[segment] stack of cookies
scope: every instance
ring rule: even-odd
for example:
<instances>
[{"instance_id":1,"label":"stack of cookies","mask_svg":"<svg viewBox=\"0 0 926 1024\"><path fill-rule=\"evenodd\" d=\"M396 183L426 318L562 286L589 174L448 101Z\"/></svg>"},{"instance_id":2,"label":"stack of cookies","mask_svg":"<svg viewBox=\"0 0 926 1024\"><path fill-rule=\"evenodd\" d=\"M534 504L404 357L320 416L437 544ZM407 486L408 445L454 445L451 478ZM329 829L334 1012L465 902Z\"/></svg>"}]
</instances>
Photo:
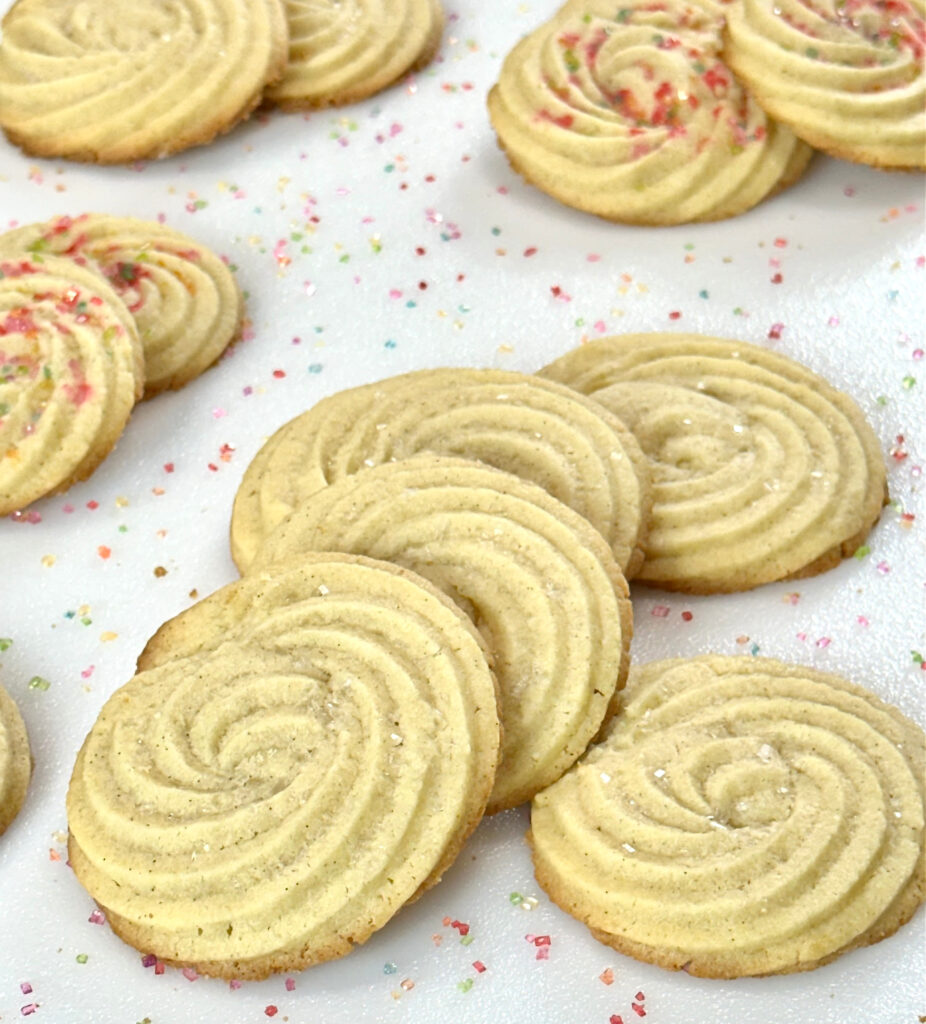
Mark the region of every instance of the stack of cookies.
<instances>
[{"instance_id":1,"label":"stack of cookies","mask_svg":"<svg viewBox=\"0 0 926 1024\"><path fill-rule=\"evenodd\" d=\"M487 105L500 145L522 177L564 203L614 221L652 226L716 220L741 213L796 181L806 168L814 146L840 157L889 168L926 168L926 113L924 109L924 14L922 0L865 0L809 9L804 3L773 0L668 0L664 3L629 2L618 8L601 0L569 0L554 17L518 43L506 59Z\"/></svg>"},{"instance_id":2,"label":"stack of cookies","mask_svg":"<svg viewBox=\"0 0 926 1024\"><path fill-rule=\"evenodd\" d=\"M242 298L230 270L220 258L189 237L158 224L94 213L26 226L0 236L0 450L0 516L87 478L115 445L137 400L186 384L212 364L239 333L243 311Z\"/></svg>"},{"instance_id":3,"label":"stack of cookies","mask_svg":"<svg viewBox=\"0 0 926 1024\"><path fill-rule=\"evenodd\" d=\"M245 119L261 101L293 108L345 103L368 96L432 59L440 43L444 17L437 0L402 0L384 6L364 0L180 0L167 4L154 0L114 3L110 0L86 0L78 6L56 0L17 0L4 19L0 52L0 124L10 139L30 154L110 164L163 157L209 141Z\"/></svg>"},{"instance_id":4,"label":"stack of cookies","mask_svg":"<svg viewBox=\"0 0 926 1024\"><path fill-rule=\"evenodd\" d=\"M333 395L276 431L246 471L232 513L231 546L242 577L162 626L140 657L137 675L108 701L78 756L68 798L71 862L121 937L159 958L225 977L261 977L345 954L441 877L482 815L534 800L531 840L540 884L602 940L641 959L716 977L804 970L896 931L924 899L924 736L919 728L862 688L831 676L766 660L709 657L628 669L632 620L627 577L700 593L745 589L775 579L823 571L849 552L877 519L885 494L884 466L872 431L853 402L796 362L744 343L686 334L610 338L570 353L536 375L469 368L418 371Z\"/></svg>"}]
</instances>

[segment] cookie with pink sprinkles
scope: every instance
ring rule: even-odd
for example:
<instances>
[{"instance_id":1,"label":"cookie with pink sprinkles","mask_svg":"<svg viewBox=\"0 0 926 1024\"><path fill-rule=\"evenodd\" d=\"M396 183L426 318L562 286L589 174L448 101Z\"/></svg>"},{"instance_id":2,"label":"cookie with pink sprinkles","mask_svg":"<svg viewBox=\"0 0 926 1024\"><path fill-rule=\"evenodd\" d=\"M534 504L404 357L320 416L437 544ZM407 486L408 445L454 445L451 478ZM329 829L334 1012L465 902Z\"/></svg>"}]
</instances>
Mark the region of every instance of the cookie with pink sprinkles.
<instances>
[{"instance_id":1,"label":"cookie with pink sprinkles","mask_svg":"<svg viewBox=\"0 0 926 1024\"><path fill-rule=\"evenodd\" d=\"M24 257L0 260L0 516L19 510L43 496L64 490L74 482L87 478L114 446L143 387L144 365L143 354L131 313L100 272L63 257Z\"/></svg>"},{"instance_id":2,"label":"cookie with pink sprinkles","mask_svg":"<svg viewBox=\"0 0 926 1024\"><path fill-rule=\"evenodd\" d=\"M636 0L618 8L601 0L570 0L553 18L518 43L505 60L498 81L488 96L489 113L500 145L513 167L528 181L565 204L614 221L649 226L724 219L743 212L799 179L813 151L789 130L770 118L738 81L722 57L723 7L712 0Z\"/></svg>"}]
</instances>

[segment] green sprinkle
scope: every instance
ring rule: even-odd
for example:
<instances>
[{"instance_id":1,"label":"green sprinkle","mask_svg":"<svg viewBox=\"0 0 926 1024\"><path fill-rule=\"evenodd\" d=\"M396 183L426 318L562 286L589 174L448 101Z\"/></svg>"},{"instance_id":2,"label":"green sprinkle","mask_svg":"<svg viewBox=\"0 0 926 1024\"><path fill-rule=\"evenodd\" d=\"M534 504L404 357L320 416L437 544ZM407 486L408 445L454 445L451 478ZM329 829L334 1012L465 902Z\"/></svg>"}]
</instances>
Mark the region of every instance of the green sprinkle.
<instances>
[{"instance_id":1,"label":"green sprinkle","mask_svg":"<svg viewBox=\"0 0 926 1024\"><path fill-rule=\"evenodd\" d=\"M118 527L118 532L123 533L124 533L128 532L128 528L127 526L123 524Z\"/></svg>"},{"instance_id":2,"label":"green sprinkle","mask_svg":"<svg viewBox=\"0 0 926 1024\"><path fill-rule=\"evenodd\" d=\"M51 684L48 680L40 676L36 675L31 678L28 684L29 689L43 691L43 692L48 690Z\"/></svg>"},{"instance_id":3,"label":"green sprinkle","mask_svg":"<svg viewBox=\"0 0 926 1024\"><path fill-rule=\"evenodd\" d=\"M887 397L883 395L879 395L876 399L876 403L881 406L885 406L889 403Z\"/></svg>"},{"instance_id":4,"label":"green sprinkle","mask_svg":"<svg viewBox=\"0 0 926 1024\"><path fill-rule=\"evenodd\" d=\"M757 643L753 643L750 649L750 653L754 656L758 655L760 648Z\"/></svg>"},{"instance_id":5,"label":"green sprinkle","mask_svg":"<svg viewBox=\"0 0 926 1024\"><path fill-rule=\"evenodd\" d=\"M0 402L0 416L5 415L10 412L10 406L6 403Z\"/></svg>"},{"instance_id":6,"label":"green sprinkle","mask_svg":"<svg viewBox=\"0 0 926 1024\"><path fill-rule=\"evenodd\" d=\"M806 56L812 59L816 59L819 55L818 49L814 47L807 47L805 51Z\"/></svg>"},{"instance_id":7,"label":"green sprinkle","mask_svg":"<svg viewBox=\"0 0 926 1024\"><path fill-rule=\"evenodd\" d=\"M498 227L492 227L491 229L491 233L495 236L496 236L500 235L501 231L502 230Z\"/></svg>"},{"instance_id":8,"label":"green sprinkle","mask_svg":"<svg viewBox=\"0 0 926 1024\"><path fill-rule=\"evenodd\" d=\"M916 664L921 665L924 663L924 658L923 654L916 650L912 650L911 653L913 662Z\"/></svg>"},{"instance_id":9,"label":"green sprinkle","mask_svg":"<svg viewBox=\"0 0 926 1024\"><path fill-rule=\"evenodd\" d=\"M92 624L92 620L89 616L85 616L80 619L81 625L88 626Z\"/></svg>"},{"instance_id":10,"label":"green sprinkle","mask_svg":"<svg viewBox=\"0 0 926 1024\"><path fill-rule=\"evenodd\" d=\"M703 289L699 291L699 296L703 299L709 299L709 293L707 289Z\"/></svg>"},{"instance_id":11,"label":"green sprinkle","mask_svg":"<svg viewBox=\"0 0 926 1024\"><path fill-rule=\"evenodd\" d=\"M907 375L902 379L902 384L905 390L910 390L914 387L916 383L916 379L911 375Z\"/></svg>"},{"instance_id":12,"label":"green sprinkle","mask_svg":"<svg viewBox=\"0 0 926 1024\"><path fill-rule=\"evenodd\" d=\"M474 940L474 936L470 933L469 933L461 937L460 944L467 946L471 944Z\"/></svg>"},{"instance_id":13,"label":"green sprinkle","mask_svg":"<svg viewBox=\"0 0 926 1024\"><path fill-rule=\"evenodd\" d=\"M13 642L12 638L0 638L0 652L3 652L7 650L12 646Z\"/></svg>"},{"instance_id":14,"label":"green sprinkle","mask_svg":"<svg viewBox=\"0 0 926 1024\"><path fill-rule=\"evenodd\" d=\"M463 981L459 982L457 986L461 992L468 992L472 988L473 984L473 979L468 978Z\"/></svg>"},{"instance_id":15,"label":"green sprinkle","mask_svg":"<svg viewBox=\"0 0 926 1024\"><path fill-rule=\"evenodd\" d=\"M585 322L584 318L578 318L575 322L575 327L580 327L584 326Z\"/></svg>"},{"instance_id":16,"label":"green sprinkle","mask_svg":"<svg viewBox=\"0 0 926 1024\"><path fill-rule=\"evenodd\" d=\"M580 63L573 50L571 49L566 49L563 54L563 60L568 71L575 72L580 69Z\"/></svg>"},{"instance_id":17,"label":"green sprinkle","mask_svg":"<svg viewBox=\"0 0 926 1024\"><path fill-rule=\"evenodd\" d=\"M42 374L44 379L48 380L52 379L52 372L50 367L46 365L47 366L43 366Z\"/></svg>"},{"instance_id":18,"label":"green sprinkle","mask_svg":"<svg viewBox=\"0 0 926 1024\"><path fill-rule=\"evenodd\" d=\"M89 958L87 953L79 953L75 958L77 963L83 964L87 963Z\"/></svg>"},{"instance_id":19,"label":"green sprinkle","mask_svg":"<svg viewBox=\"0 0 926 1024\"><path fill-rule=\"evenodd\" d=\"M392 173L395 168L395 164L386 164L384 168L385 173Z\"/></svg>"},{"instance_id":20,"label":"green sprinkle","mask_svg":"<svg viewBox=\"0 0 926 1024\"><path fill-rule=\"evenodd\" d=\"M522 903L524 898L519 892L515 891L509 894L509 902L513 905L518 905Z\"/></svg>"},{"instance_id":21,"label":"green sprinkle","mask_svg":"<svg viewBox=\"0 0 926 1024\"><path fill-rule=\"evenodd\" d=\"M871 550L869 545L863 544L856 549L853 556L858 560L863 560L868 554L869 556Z\"/></svg>"},{"instance_id":22,"label":"green sprinkle","mask_svg":"<svg viewBox=\"0 0 926 1024\"><path fill-rule=\"evenodd\" d=\"M339 259L339 263L345 264L349 262L350 258L349 254L343 254Z\"/></svg>"}]
</instances>

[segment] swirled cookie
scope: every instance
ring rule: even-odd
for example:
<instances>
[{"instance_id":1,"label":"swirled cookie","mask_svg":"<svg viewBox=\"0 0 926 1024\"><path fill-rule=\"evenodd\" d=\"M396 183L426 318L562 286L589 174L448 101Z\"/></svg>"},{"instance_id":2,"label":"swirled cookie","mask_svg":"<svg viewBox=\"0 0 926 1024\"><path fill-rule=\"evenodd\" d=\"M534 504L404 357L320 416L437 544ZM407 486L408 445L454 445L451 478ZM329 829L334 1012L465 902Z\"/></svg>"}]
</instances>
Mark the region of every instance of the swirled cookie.
<instances>
[{"instance_id":1,"label":"swirled cookie","mask_svg":"<svg viewBox=\"0 0 926 1024\"><path fill-rule=\"evenodd\" d=\"M489 94L489 113L501 146L516 171L561 202L613 221L657 225L722 219L743 212L799 178L813 152L787 129L771 120L734 77L721 56L722 7L708 0L628 3L619 7L601 0L571 0L550 20L518 43L505 60L498 81Z\"/></svg>"},{"instance_id":2,"label":"swirled cookie","mask_svg":"<svg viewBox=\"0 0 926 1024\"><path fill-rule=\"evenodd\" d=\"M143 387L144 358L133 320L121 299L99 272L63 257L0 259L0 516L20 509L41 497L67 488L71 483L87 478L114 446Z\"/></svg>"},{"instance_id":3,"label":"swirled cookie","mask_svg":"<svg viewBox=\"0 0 926 1024\"><path fill-rule=\"evenodd\" d=\"M924 734L918 726L871 693L836 676L767 659L709 657L659 662L632 669L624 706L607 737L557 783L534 799L530 833L537 879L559 905L587 924L598 939L636 958L702 976L725 978L806 970L829 961L847 950L884 939L910 918L924 898Z\"/></svg>"},{"instance_id":4,"label":"swirled cookie","mask_svg":"<svg viewBox=\"0 0 926 1024\"><path fill-rule=\"evenodd\" d=\"M770 115L789 125L799 137L834 156L887 168L926 168L926 8L922 0L735 0L728 6L725 57Z\"/></svg>"},{"instance_id":5,"label":"swirled cookie","mask_svg":"<svg viewBox=\"0 0 926 1024\"><path fill-rule=\"evenodd\" d=\"M239 333L243 303L232 272L218 256L186 235L153 222L99 214L85 214L72 218L65 215L41 224L32 224L0 235L0 257L25 252L35 255L54 253L92 259L122 298L134 318L144 351L146 398L165 390L181 387L209 367Z\"/></svg>"},{"instance_id":6,"label":"swirled cookie","mask_svg":"<svg viewBox=\"0 0 926 1024\"><path fill-rule=\"evenodd\" d=\"M534 482L589 520L608 540L625 576L632 577L642 560L640 540L649 509L649 486L645 461L633 436L611 413L566 387L529 375L506 371L459 368L417 371L334 394L277 430L250 465L236 495L231 526L232 555L241 571L246 569L264 536L303 500L325 485L370 466L424 452L476 459Z\"/></svg>"},{"instance_id":7,"label":"swirled cookie","mask_svg":"<svg viewBox=\"0 0 926 1024\"><path fill-rule=\"evenodd\" d=\"M605 540L586 520L533 484L478 463L436 456L421 455L368 469L342 479L307 499L264 540L251 570L296 563L305 550L350 551L399 564L427 578L466 611L486 641L499 685L499 704L503 739L501 760L487 814L518 805L558 778L584 751L609 712L615 712L628 667L632 617L627 585Z\"/></svg>"},{"instance_id":8,"label":"swirled cookie","mask_svg":"<svg viewBox=\"0 0 926 1024\"><path fill-rule=\"evenodd\" d=\"M279 78L286 61L287 33L281 0L85 0L17 0L3 19L0 46L0 123L10 140L33 155L105 163L114 163L162 157L211 140L249 114L259 100L266 84Z\"/></svg>"},{"instance_id":9,"label":"swirled cookie","mask_svg":"<svg viewBox=\"0 0 926 1024\"><path fill-rule=\"evenodd\" d=\"M439 880L480 818L493 783L499 740L494 682L478 635L461 611L419 576L386 564L341 554L304 557L296 568L276 575L256 574L226 586L161 627L140 658L141 671L107 701L78 755L67 796L70 859L79 880L104 909L115 933L141 950L214 976L256 978L344 955L386 923L402 905Z\"/></svg>"},{"instance_id":10,"label":"swirled cookie","mask_svg":"<svg viewBox=\"0 0 926 1024\"><path fill-rule=\"evenodd\" d=\"M392 84L408 71L425 66L433 57L439 47L444 19L438 0L323 0L284 0L290 42L288 63L281 80L267 90L266 100L287 108L322 107L353 102L374 94Z\"/></svg>"},{"instance_id":11,"label":"swirled cookie","mask_svg":"<svg viewBox=\"0 0 926 1024\"><path fill-rule=\"evenodd\" d=\"M18 813L23 803L31 776L32 764L28 737L22 717L15 703L4 687L0 684L0 836L4 833Z\"/></svg>"},{"instance_id":12,"label":"swirled cookie","mask_svg":"<svg viewBox=\"0 0 926 1024\"><path fill-rule=\"evenodd\" d=\"M780 579L812 575L827 570L855 551L879 516L886 496L886 472L878 440L855 402L808 369L785 356L744 342L683 334L641 334L603 338L572 351L542 370L541 374L569 384L611 409L634 431L652 466L653 507L639 579L662 587L694 593L737 591Z\"/></svg>"}]
</instances>

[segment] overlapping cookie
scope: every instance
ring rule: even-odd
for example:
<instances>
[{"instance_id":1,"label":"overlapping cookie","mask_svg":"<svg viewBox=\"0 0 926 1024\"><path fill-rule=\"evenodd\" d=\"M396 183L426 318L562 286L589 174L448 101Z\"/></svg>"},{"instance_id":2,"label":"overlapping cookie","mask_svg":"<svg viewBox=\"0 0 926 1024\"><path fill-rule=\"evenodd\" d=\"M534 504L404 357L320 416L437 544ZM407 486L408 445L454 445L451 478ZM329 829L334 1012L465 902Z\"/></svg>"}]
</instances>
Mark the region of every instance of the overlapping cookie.
<instances>
[{"instance_id":1,"label":"overlapping cookie","mask_svg":"<svg viewBox=\"0 0 926 1024\"><path fill-rule=\"evenodd\" d=\"M586 923L600 940L633 957L701 976L728 978L806 970L890 935L911 917L924 898L924 778L926 754L922 729L871 693L836 676L767 659L708 656L689 660L668 660L632 669L624 706L607 737L557 783L534 799L530 836L538 880L560 906Z\"/></svg>"},{"instance_id":2,"label":"overlapping cookie","mask_svg":"<svg viewBox=\"0 0 926 1024\"><path fill-rule=\"evenodd\" d=\"M17 0L3 19L0 47L0 125L13 142L31 154L109 164L160 157L208 142L240 121L257 105L266 85L280 76L286 61L287 32L281 0L81 0Z\"/></svg>"},{"instance_id":3,"label":"overlapping cookie","mask_svg":"<svg viewBox=\"0 0 926 1024\"><path fill-rule=\"evenodd\" d=\"M145 355L145 397L184 385L214 363L240 330L243 303L232 273L221 259L189 236L156 223L102 214L84 214L74 217L63 216L44 223L27 225L0 236L0 257L26 252L40 256L50 253L92 259L124 301L135 320Z\"/></svg>"},{"instance_id":4,"label":"overlapping cookie","mask_svg":"<svg viewBox=\"0 0 926 1024\"><path fill-rule=\"evenodd\" d=\"M536 483L589 520L607 539L626 577L634 575L642 559L641 538L650 502L646 465L635 439L613 415L565 386L516 372L459 368L416 371L332 395L279 429L252 461L236 494L231 526L232 554L240 570L246 570L263 538L304 499L328 484L367 467L425 452L476 459Z\"/></svg>"},{"instance_id":5,"label":"overlapping cookie","mask_svg":"<svg viewBox=\"0 0 926 1024\"><path fill-rule=\"evenodd\" d=\"M18 813L24 801L31 775L32 766L29 742L24 722L18 708L9 693L0 684L0 836L4 833Z\"/></svg>"},{"instance_id":6,"label":"overlapping cookie","mask_svg":"<svg viewBox=\"0 0 926 1024\"><path fill-rule=\"evenodd\" d=\"M289 36L288 62L281 80L266 91L266 100L287 108L322 107L357 101L384 89L409 71L427 65L439 47L444 19L438 0L312 0L284 0Z\"/></svg>"},{"instance_id":7,"label":"overlapping cookie","mask_svg":"<svg viewBox=\"0 0 926 1024\"><path fill-rule=\"evenodd\" d=\"M61 257L27 257L0 260L0 516L22 508L38 498L67 488L70 484L88 477L116 442L143 387L143 354L131 314L100 272Z\"/></svg>"},{"instance_id":8,"label":"overlapping cookie","mask_svg":"<svg viewBox=\"0 0 926 1024\"><path fill-rule=\"evenodd\" d=\"M618 690L626 677L632 621L627 585L605 540L586 520L533 484L478 463L446 457L421 455L368 469L342 479L307 499L265 539L250 570L296 564L304 551L345 551L397 563L424 576L465 609L485 640L497 676L503 740L501 762L487 812L492 813L520 804L557 779L581 755L608 715L618 708Z\"/></svg>"},{"instance_id":9,"label":"overlapping cookie","mask_svg":"<svg viewBox=\"0 0 926 1024\"><path fill-rule=\"evenodd\" d=\"M798 0L734 0L728 6L725 57L770 115L790 126L799 137L834 156L886 168L926 168L926 9L922 0L840 0L834 3L809 3Z\"/></svg>"},{"instance_id":10,"label":"overlapping cookie","mask_svg":"<svg viewBox=\"0 0 926 1024\"><path fill-rule=\"evenodd\" d=\"M487 103L499 143L514 168L531 183L566 204L611 220L652 226L714 220L737 215L797 180L809 161L812 149L770 118L735 78L721 55L722 6L712 0L667 0L663 3L631 2L619 7L601 0L571 0L549 21L520 41L507 57Z\"/></svg>"},{"instance_id":11,"label":"overlapping cookie","mask_svg":"<svg viewBox=\"0 0 926 1024\"><path fill-rule=\"evenodd\" d=\"M463 613L426 581L398 567L346 555L320 554L281 574L255 574L225 587L166 624L149 643L139 662L140 673L109 698L79 753L68 792L69 856L77 877L104 909L115 932L137 948L213 976L255 978L341 956L381 927L408 901L439 880L482 815L494 779L499 737L494 681L479 636Z\"/></svg>"},{"instance_id":12,"label":"overlapping cookie","mask_svg":"<svg viewBox=\"0 0 926 1024\"><path fill-rule=\"evenodd\" d=\"M599 339L570 352L541 371L544 376L567 383L609 408L633 430L651 463L654 502L639 580L693 594L742 590L775 580L811 575L829 569L856 550L878 518L886 496L886 472L878 440L856 403L805 367L783 355L744 342L683 334L636 334Z\"/></svg>"}]
</instances>

